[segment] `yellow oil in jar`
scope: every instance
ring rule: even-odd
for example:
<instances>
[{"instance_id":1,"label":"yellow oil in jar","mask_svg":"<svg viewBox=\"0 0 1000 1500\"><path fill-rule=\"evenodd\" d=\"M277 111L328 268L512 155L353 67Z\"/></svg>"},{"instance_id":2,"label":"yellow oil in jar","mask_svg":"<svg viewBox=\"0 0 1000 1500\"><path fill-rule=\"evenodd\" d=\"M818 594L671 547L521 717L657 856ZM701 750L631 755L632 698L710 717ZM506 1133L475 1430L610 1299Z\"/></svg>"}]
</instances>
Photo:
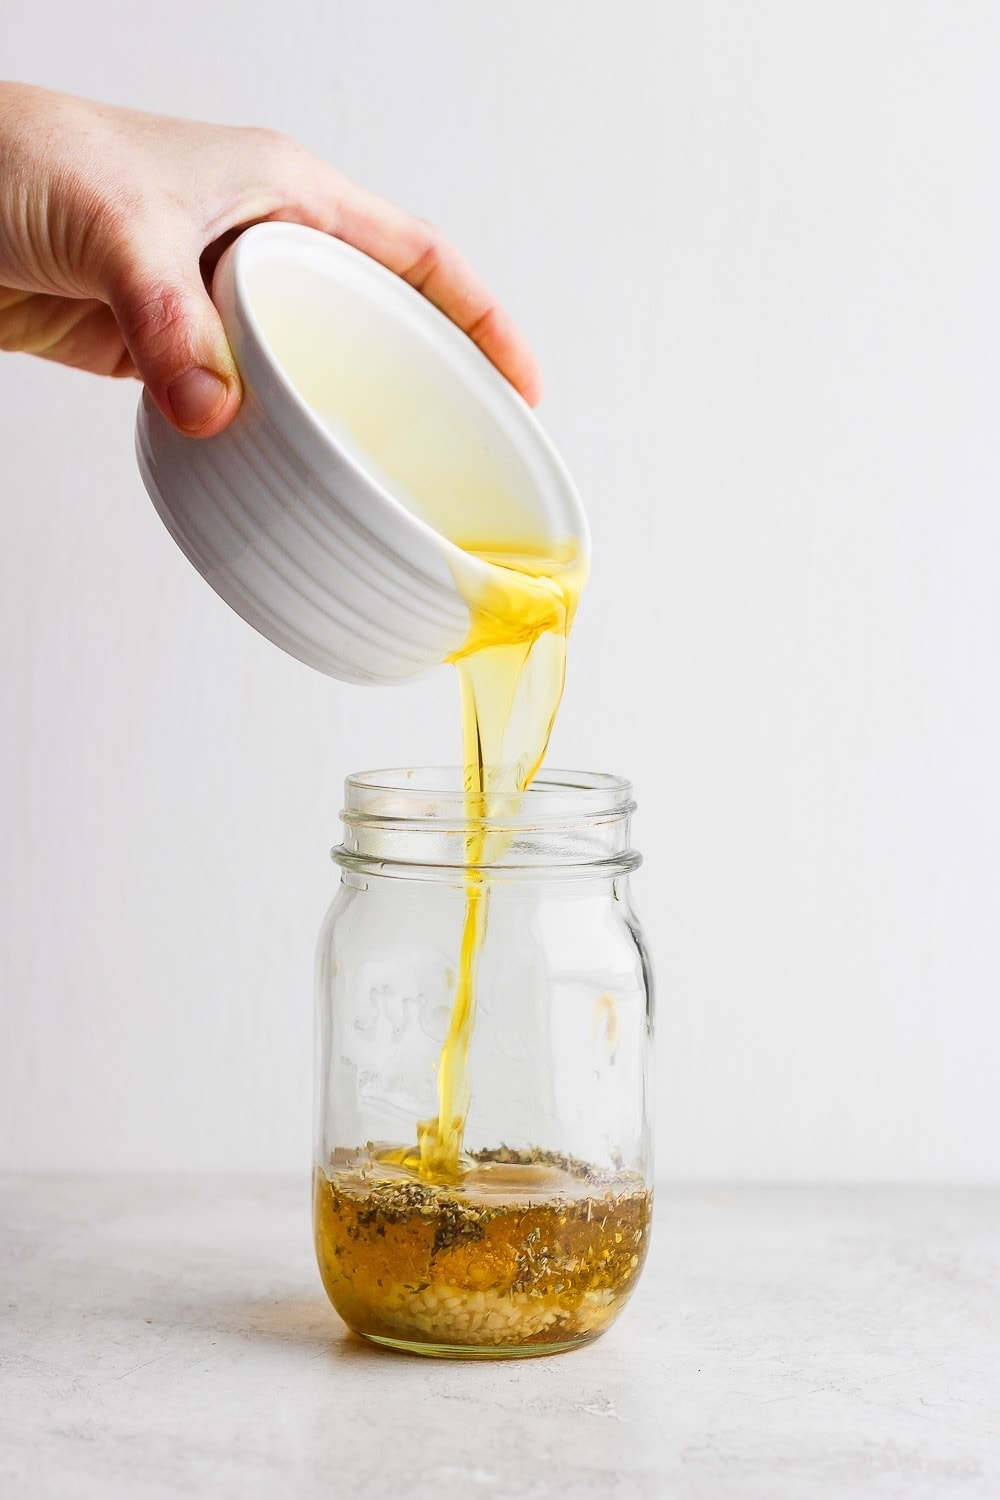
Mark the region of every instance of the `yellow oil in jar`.
<instances>
[{"instance_id":1,"label":"yellow oil in jar","mask_svg":"<svg viewBox=\"0 0 1000 1500\"><path fill-rule=\"evenodd\" d=\"M517 1153L504 1149L471 1157L462 1176L449 1184L424 1182L414 1173L386 1162L383 1153L340 1153L314 1179L314 1217L318 1262L329 1298L351 1328L377 1341L443 1354L495 1356L549 1353L587 1343L606 1329L630 1294L646 1260L652 1199L638 1173L623 1171L602 1174L584 1163L539 1152Z\"/></svg>"}]
</instances>

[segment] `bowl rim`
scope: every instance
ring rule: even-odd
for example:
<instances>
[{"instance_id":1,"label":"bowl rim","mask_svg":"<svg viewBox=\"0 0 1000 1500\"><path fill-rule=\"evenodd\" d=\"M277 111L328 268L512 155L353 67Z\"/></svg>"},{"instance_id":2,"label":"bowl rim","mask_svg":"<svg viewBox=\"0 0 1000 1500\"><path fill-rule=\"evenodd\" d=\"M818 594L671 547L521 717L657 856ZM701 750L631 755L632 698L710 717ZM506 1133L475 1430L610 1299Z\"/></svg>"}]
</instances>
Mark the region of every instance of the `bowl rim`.
<instances>
[{"instance_id":1,"label":"bowl rim","mask_svg":"<svg viewBox=\"0 0 1000 1500\"><path fill-rule=\"evenodd\" d=\"M494 402L506 403L515 420L525 427L550 467L576 515L576 557L589 564L591 552L590 528L582 500L565 462L535 414L514 387L460 327L405 280L368 255L334 236L308 226L282 221L270 221L250 226L226 249L214 272L212 291L234 350L243 383L266 412L276 398L315 444L327 449L361 486L377 496L402 528L411 528L463 566L488 575L490 566L408 509L334 436L301 394L273 350L254 309L247 283L247 267L275 252L325 254L335 266L338 259L370 279L378 291L388 291L390 296L414 299L410 306L429 331L429 338L444 339L480 386L485 381ZM247 360L261 369L246 371ZM266 372L268 390L258 377Z\"/></svg>"}]
</instances>

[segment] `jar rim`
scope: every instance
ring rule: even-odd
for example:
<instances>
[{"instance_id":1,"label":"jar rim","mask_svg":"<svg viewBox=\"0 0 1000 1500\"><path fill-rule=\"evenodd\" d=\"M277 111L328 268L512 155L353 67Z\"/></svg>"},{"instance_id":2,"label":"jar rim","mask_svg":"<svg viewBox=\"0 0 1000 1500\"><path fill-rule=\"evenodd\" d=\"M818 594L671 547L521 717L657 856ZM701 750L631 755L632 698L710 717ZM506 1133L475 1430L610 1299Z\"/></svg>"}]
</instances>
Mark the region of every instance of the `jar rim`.
<instances>
[{"instance_id":1,"label":"jar rim","mask_svg":"<svg viewBox=\"0 0 1000 1500\"><path fill-rule=\"evenodd\" d=\"M630 781L611 774L544 769L523 793L467 794L462 767L394 768L357 773L345 779L344 842L331 852L335 861L347 870L413 876L420 870L427 878L467 878L475 870L492 880L558 874L565 877L624 874L637 867L641 859L629 844L630 817L635 808Z\"/></svg>"},{"instance_id":2,"label":"jar rim","mask_svg":"<svg viewBox=\"0 0 1000 1500\"><path fill-rule=\"evenodd\" d=\"M463 769L458 766L375 769L351 774L345 779L345 804L340 816L345 823L378 823L456 825L488 823L492 827L536 827L628 815L635 810L631 781L613 774L544 768L524 791L514 793L490 792L484 795L485 809L476 811L475 796L466 792Z\"/></svg>"}]
</instances>

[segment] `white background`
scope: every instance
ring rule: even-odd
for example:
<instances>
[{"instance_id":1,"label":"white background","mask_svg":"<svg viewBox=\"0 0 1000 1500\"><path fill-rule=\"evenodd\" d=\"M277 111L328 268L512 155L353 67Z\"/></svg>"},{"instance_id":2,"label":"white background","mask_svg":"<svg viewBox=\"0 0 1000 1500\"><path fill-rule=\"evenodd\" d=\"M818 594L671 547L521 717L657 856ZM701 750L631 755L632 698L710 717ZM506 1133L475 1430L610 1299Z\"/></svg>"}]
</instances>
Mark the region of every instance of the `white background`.
<instances>
[{"instance_id":1,"label":"white background","mask_svg":"<svg viewBox=\"0 0 1000 1500\"><path fill-rule=\"evenodd\" d=\"M541 414L583 489L593 523L596 565L575 636L552 762L630 774L641 802L634 835L647 860L635 884L660 978L660 1169L681 1178L1000 1179L1000 784L1000 457L997 421L1000 247L1000 14L992 4L840 3L349 3L175 0L171 6L42 3L7 7L0 72L140 108L283 129L367 184L442 225L502 295L539 351L548 385ZM144 494L131 457L134 388L0 355L0 607L3 722L0 749L0 1167L301 1169L309 1153L312 948L336 875L329 861L344 773L360 767L456 757L457 695L449 673L409 689L363 690L325 681L258 638L207 589L168 539Z\"/></svg>"}]
</instances>

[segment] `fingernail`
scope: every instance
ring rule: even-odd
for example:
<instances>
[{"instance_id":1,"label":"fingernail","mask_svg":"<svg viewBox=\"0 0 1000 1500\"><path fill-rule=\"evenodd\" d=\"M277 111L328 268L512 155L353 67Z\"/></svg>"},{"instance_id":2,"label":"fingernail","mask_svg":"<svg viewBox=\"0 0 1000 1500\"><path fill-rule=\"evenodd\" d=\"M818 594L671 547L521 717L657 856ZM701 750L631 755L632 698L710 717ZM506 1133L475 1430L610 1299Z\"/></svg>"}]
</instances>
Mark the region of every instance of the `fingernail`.
<instances>
[{"instance_id":1,"label":"fingernail","mask_svg":"<svg viewBox=\"0 0 1000 1500\"><path fill-rule=\"evenodd\" d=\"M228 392L227 384L219 375L205 368L196 367L175 378L168 388L167 394L170 405L177 422L184 430L193 433L203 428L218 414L226 400Z\"/></svg>"}]
</instances>

